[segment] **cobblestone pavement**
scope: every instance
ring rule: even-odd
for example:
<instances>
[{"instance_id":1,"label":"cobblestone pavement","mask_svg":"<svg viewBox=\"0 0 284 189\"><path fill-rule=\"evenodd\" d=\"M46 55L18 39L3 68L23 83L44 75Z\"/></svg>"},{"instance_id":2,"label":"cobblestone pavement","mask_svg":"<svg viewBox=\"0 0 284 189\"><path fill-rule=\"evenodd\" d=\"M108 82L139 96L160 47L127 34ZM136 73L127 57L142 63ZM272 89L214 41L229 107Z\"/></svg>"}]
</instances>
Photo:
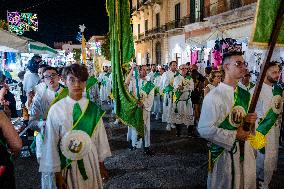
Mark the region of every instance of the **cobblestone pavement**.
<instances>
[{"instance_id":1,"label":"cobblestone pavement","mask_svg":"<svg viewBox=\"0 0 284 189\"><path fill-rule=\"evenodd\" d=\"M207 152L206 141L200 138L190 138L186 137L186 132L184 127L183 135L179 138L175 136L174 132L166 132L164 126L159 122L152 122L151 142L153 151L155 152L155 156L147 156L143 154L143 150L139 149L133 151L127 150L126 134L127 128L123 126L117 126L109 124L110 119L106 116L105 121L110 144L113 156L105 160L105 164L109 172L110 177L104 188L109 189L148 189L152 188L183 189L201 189L206 188L207 166L206 168ZM15 161L17 189L35 189L40 188L40 177L38 173L38 166L34 157L26 158L19 158ZM279 167L271 185L273 189L284 189L284 150L280 149Z\"/></svg>"}]
</instances>

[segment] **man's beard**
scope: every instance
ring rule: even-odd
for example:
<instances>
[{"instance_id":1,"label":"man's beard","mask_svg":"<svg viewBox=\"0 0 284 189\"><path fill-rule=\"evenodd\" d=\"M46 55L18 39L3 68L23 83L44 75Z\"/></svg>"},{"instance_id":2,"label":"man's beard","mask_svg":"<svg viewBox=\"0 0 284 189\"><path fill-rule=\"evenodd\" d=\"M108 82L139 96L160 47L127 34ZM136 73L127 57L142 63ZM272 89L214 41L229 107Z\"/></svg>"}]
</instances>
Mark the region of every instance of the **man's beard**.
<instances>
[{"instance_id":1,"label":"man's beard","mask_svg":"<svg viewBox=\"0 0 284 189\"><path fill-rule=\"evenodd\" d=\"M271 83L277 83L278 82L278 78L276 79L273 78L269 76L267 76L267 80Z\"/></svg>"}]
</instances>

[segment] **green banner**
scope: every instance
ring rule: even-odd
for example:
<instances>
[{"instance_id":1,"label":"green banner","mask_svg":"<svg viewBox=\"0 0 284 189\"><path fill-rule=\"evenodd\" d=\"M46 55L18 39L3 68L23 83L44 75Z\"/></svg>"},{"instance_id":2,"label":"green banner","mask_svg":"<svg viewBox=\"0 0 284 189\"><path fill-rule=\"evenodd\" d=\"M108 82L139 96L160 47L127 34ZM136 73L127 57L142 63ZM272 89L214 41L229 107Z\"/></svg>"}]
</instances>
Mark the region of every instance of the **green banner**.
<instances>
[{"instance_id":1,"label":"green banner","mask_svg":"<svg viewBox=\"0 0 284 189\"><path fill-rule=\"evenodd\" d=\"M112 91L116 104L116 114L120 119L124 123L135 128L140 136L144 136L144 131L143 112L142 108L138 107L138 103L136 99L128 92L124 83L124 79L122 71L123 64L128 64L135 55L132 30L130 23L130 5L129 0L107 0L107 10L109 17L110 48L111 55L112 71L113 91Z\"/></svg>"},{"instance_id":2,"label":"green banner","mask_svg":"<svg viewBox=\"0 0 284 189\"><path fill-rule=\"evenodd\" d=\"M280 4L282 0L259 0L257 4L257 8L253 29L253 34L251 40L251 44L259 46L267 46L270 39L271 34L276 20L276 18ZM282 24L282 25L277 42L276 46L284 46L284 24Z\"/></svg>"}]
</instances>

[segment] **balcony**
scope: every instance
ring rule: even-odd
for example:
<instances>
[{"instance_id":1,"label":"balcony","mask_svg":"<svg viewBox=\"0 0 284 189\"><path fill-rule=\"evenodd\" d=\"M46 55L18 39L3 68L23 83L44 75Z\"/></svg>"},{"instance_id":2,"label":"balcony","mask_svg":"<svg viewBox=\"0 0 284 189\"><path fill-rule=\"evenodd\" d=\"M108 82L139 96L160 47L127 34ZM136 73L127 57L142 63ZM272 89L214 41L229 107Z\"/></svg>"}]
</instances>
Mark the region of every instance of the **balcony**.
<instances>
[{"instance_id":1,"label":"balcony","mask_svg":"<svg viewBox=\"0 0 284 189\"><path fill-rule=\"evenodd\" d=\"M245 1L239 0L232 0L228 1L220 0L215 0L215 2L210 1L213 2L205 7L205 17L208 17L216 15L232 10L248 5L254 3L258 1L256 0L243 0Z\"/></svg>"},{"instance_id":2,"label":"balcony","mask_svg":"<svg viewBox=\"0 0 284 189\"><path fill-rule=\"evenodd\" d=\"M183 29L185 25L187 25L191 23L193 23L193 21L189 18L191 17L185 16L187 17L183 17L182 19L175 20L167 23L166 26L166 31L170 31L174 30Z\"/></svg>"}]
</instances>

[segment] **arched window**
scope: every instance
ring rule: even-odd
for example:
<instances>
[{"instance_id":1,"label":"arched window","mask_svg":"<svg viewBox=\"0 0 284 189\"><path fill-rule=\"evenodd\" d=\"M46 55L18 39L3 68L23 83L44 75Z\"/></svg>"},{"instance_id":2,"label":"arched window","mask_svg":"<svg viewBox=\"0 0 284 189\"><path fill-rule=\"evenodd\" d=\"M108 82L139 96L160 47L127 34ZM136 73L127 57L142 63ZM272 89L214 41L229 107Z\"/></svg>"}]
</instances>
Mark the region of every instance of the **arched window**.
<instances>
[{"instance_id":1,"label":"arched window","mask_svg":"<svg viewBox=\"0 0 284 189\"><path fill-rule=\"evenodd\" d=\"M157 42L155 47L156 61L156 65L161 65L161 43L159 42Z\"/></svg>"}]
</instances>

